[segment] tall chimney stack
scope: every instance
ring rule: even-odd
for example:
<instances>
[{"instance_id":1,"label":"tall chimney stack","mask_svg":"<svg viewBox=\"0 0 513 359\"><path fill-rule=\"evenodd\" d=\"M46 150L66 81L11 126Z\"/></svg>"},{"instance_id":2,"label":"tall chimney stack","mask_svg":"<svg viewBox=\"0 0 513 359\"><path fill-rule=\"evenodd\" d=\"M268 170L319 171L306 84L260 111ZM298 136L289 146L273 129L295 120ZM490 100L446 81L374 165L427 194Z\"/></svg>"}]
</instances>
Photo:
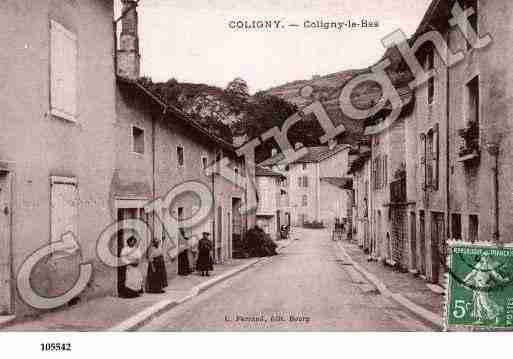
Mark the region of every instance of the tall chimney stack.
<instances>
[{"instance_id":1,"label":"tall chimney stack","mask_svg":"<svg viewBox=\"0 0 513 359\"><path fill-rule=\"evenodd\" d=\"M117 71L119 76L133 80L137 80L140 76L140 57L139 48L138 25L137 0L121 0L123 6L122 9L122 14L125 14L122 20L122 30L120 35L118 55L117 56Z\"/></svg>"}]
</instances>

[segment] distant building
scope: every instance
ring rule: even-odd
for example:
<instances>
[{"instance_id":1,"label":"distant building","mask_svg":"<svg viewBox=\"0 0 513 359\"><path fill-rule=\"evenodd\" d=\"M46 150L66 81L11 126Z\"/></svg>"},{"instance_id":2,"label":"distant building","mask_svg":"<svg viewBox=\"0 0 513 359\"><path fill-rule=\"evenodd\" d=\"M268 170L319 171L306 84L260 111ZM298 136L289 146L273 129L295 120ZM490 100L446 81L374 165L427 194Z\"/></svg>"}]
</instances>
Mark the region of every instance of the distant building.
<instances>
[{"instance_id":1,"label":"distant building","mask_svg":"<svg viewBox=\"0 0 513 359\"><path fill-rule=\"evenodd\" d=\"M276 155L259 165L279 171L284 171L287 177L289 193L289 203L291 223L295 226L302 226L308 222L322 222L326 225L334 224L335 218L351 220L351 187L349 183L351 179L346 177L348 166L348 154L351 146L341 144L328 146L308 147L306 155L290 164L285 165L281 163L284 158L282 154Z\"/></svg>"},{"instance_id":2,"label":"distant building","mask_svg":"<svg viewBox=\"0 0 513 359\"><path fill-rule=\"evenodd\" d=\"M282 185L286 178L283 174L274 171L268 168L256 166L255 172L256 176L256 185L259 199L256 217L257 225L265 231L273 239L278 239L281 225L284 224L281 204L282 192Z\"/></svg>"}]
</instances>

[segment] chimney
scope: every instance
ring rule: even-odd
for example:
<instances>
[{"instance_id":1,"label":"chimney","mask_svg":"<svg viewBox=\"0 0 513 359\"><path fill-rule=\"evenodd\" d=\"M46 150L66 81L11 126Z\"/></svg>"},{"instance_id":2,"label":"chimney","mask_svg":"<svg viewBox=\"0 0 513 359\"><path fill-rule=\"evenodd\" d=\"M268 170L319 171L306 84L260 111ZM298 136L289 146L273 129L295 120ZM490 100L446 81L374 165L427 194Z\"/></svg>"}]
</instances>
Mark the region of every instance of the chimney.
<instances>
[{"instance_id":1,"label":"chimney","mask_svg":"<svg viewBox=\"0 0 513 359\"><path fill-rule=\"evenodd\" d=\"M133 80L137 80L140 75L140 57L139 48L138 25L137 1L133 0L121 0L122 4L122 13L124 16L121 21L122 23L122 28L119 41L119 48L117 56L117 73L119 76Z\"/></svg>"}]
</instances>

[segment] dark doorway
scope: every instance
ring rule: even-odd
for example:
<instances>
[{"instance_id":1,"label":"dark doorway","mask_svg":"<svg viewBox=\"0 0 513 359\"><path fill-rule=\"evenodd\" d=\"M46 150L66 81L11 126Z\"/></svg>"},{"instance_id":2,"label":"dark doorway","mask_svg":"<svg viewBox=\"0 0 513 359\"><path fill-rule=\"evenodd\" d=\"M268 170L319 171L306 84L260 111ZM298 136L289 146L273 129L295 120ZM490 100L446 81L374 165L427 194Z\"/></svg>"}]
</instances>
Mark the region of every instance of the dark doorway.
<instances>
[{"instance_id":1,"label":"dark doorway","mask_svg":"<svg viewBox=\"0 0 513 359\"><path fill-rule=\"evenodd\" d=\"M414 212L410 212L410 268L412 269L416 269L417 267L417 253L416 232L416 213Z\"/></svg>"},{"instance_id":2,"label":"dark doorway","mask_svg":"<svg viewBox=\"0 0 513 359\"><path fill-rule=\"evenodd\" d=\"M419 233L420 239L419 237L420 255L420 268L419 268L421 275L426 275L426 250L425 229L425 215L424 211L420 211L419 214Z\"/></svg>"},{"instance_id":3,"label":"dark doorway","mask_svg":"<svg viewBox=\"0 0 513 359\"><path fill-rule=\"evenodd\" d=\"M11 280L11 184L10 173L0 169L0 315L12 314L14 308L13 308Z\"/></svg>"}]
</instances>

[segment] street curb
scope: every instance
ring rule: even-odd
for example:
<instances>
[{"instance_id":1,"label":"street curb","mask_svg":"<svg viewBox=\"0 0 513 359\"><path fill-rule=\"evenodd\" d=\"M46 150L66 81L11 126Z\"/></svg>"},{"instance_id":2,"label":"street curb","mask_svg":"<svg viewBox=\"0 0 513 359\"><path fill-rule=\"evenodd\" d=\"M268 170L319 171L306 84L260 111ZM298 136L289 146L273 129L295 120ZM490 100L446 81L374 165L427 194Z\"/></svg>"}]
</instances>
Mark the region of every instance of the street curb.
<instances>
[{"instance_id":1,"label":"street curb","mask_svg":"<svg viewBox=\"0 0 513 359\"><path fill-rule=\"evenodd\" d=\"M6 316L4 317L0 316L0 329L2 329L11 325L16 320L16 316Z\"/></svg>"},{"instance_id":2,"label":"street curb","mask_svg":"<svg viewBox=\"0 0 513 359\"><path fill-rule=\"evenodd\" d=\"M267 260L273 257L260 257L262 258L257 258L241 266L202 283L192 288L187 295L177 300L164 300L157 303L117 325L108 329L108 331L121 332L134 331L142 327L161 314L172 309L177 306L190 300L209 289L215 285L227 279L248 269L256 264ZM287 242L277 248L280 250L288 246L292 241Z\"/></svg>"},{"instance_id":3,"label":"street curb","mask_svg":"<svg viewBox=\"0 0 513 359\"><path fill-rule=\"evenodd\" d=\"M217 277L215 277L192 288L187 295L177 300L163 300L147 308L141 312L131 317L119 324L108 329L108 331L121 332L134 331L142 327L161 314L172 309L178 305L186 302L192 299L215 285L249 268L257 263L263 261L266 257L256 259L239 267L224 273Z\"/></svg>"},{"instance_id":4,"label":"street curb","mask_svg":"<svg viewBox=\"0 0 513 359\"><path fill-rule=\"evenodd\" d=\"M392 293L384 283L374 275L366 270L352 259L340 243L336 243L341 252L345 260L349 263L376 287L380 293L396 302L404 307L422 320L433 326L437 329L442 330L444 329L442 317L416 304L399 293Z\"/></svg>"}]
</instances>

